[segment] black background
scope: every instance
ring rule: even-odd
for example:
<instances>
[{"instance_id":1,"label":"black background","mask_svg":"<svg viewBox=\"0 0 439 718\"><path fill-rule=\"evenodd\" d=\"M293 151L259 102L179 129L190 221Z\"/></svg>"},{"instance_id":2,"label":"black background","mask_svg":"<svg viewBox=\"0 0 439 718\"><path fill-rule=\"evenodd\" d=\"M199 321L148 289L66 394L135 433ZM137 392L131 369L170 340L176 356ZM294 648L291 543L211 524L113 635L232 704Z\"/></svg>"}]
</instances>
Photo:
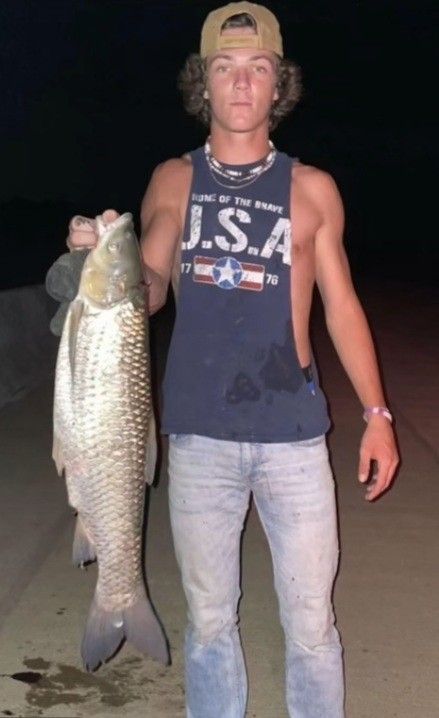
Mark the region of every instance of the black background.
<instances>
[{"instance_id":1,"label":"black background","mask_svg":"<svg viewBox=\"0 0 439 718\"><path fill-rule=\"evenodd\" d=\"M223 3L194 0L2 0L0 7L1 114L0 231L0 288L41 282L52 261L63 251L69 218L75 213L94 215L109 207L136 214L153 167L159 162L200 145L204 140L206 131L183 111L175 80L187 54L198 50L200 28L207 12ZM346 245L355 277L410 280L430 285L437 278L438 246L435 173L438 161L437 130L433 110L436 104L437 85L433 3L421 2L318 0L267 1L281 23L286 54L303 68L304 95L300 105L272 136L278 148L333 173L344 199L347 214Z\"/></svg>"}]
</instances>

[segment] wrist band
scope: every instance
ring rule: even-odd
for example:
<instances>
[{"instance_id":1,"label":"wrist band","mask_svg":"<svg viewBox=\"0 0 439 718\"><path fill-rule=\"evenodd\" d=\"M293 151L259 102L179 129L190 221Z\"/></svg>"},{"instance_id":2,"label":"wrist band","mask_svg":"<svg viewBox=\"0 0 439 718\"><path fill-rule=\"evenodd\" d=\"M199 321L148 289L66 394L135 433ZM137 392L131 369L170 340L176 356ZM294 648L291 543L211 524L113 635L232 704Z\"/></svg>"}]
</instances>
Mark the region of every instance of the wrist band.
<instances>
[{"instance_id":1,"label":"wrist band","mask_svg":"<svg viewBox=\"0 0 439 718\"><path fill-rule=\"evenodd\" d=\"M382 415L392 423L393 422L393 418L391 413L387 407L374 406L370 407L366 407L363 414L363 418L367 423L371 415Z\"/></svg>"}]
</instances>

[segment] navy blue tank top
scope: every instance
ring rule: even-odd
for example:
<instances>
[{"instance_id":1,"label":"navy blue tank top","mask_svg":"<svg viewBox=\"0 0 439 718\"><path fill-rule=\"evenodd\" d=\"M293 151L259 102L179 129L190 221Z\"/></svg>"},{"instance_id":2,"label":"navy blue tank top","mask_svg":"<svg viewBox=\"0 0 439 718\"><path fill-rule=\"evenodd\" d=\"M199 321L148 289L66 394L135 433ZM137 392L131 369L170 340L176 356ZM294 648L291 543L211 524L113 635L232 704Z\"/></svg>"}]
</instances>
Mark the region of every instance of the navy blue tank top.
<instances>
[{"instance_id":1,"label":"navy blue tank top","mask_svg":"<svg viewBox=\"0 0 439 718\"><path fill-rule=\"evenodd\" d=\"M293 334L290 287L291 283L291 236L290 203L292 159L285 154L277 152L273 165L255 180L239 188L224 187L211 173L202 147L192 152L193 176L182 243L181 270L175 325L169 351L163 387L162 433L192 433L220 439L255 442L290 442L317 437L328 431L329 423L325 398L319 386L315 362L304 371L298 361Z\"/></svg>"}]
</instances>

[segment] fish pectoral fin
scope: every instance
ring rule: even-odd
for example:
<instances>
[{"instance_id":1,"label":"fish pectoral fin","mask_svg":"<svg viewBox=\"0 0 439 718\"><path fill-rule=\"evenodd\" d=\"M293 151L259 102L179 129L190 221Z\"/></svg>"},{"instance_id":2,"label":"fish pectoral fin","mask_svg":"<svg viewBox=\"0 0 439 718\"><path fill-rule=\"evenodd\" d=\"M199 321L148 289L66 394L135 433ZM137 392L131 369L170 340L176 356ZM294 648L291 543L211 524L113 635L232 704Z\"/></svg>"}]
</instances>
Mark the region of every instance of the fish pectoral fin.
<instances>
[{"instance_id":1,"label":"fish pectoral fin","mask_svg":"<svg viewBox=\"0 0 439 718\"><path fill-rule=\"evenodd\" d=\"M146 448L146 452L144 474L146 483L150 485L153 482L154 478L157 461L157 445L156 424L154 415L152 412L149 422Z\"/></svg>"},{"instance_id":2,"label":"fish pectoral fin","mask_svg":"<svg viewBox=\"0 0 439 718\"><path fill-rule=\"evenodd\" d=\"M65 467L64 457L63 455L62 444L58 436L54 432L53 438L52 457L55 463L56 469L59 476L61 476L63 471Z\"/></svg>"},{"instance_id":3,"label":"fish pectoral fin","mask_svg":"<svg viewBox=\"0 0 439 718\"><path fill-rule=\"evenodd\" d=\"M74 538L73 542L72 557L73 564L78 567L84 567L84 565L97 560L96 552L94 544L86 530L83 522L79 513L78 512L76 523Z\"/></svg>"},{"instance_id":4,"label":"fish pectoral fin","mask_svg":"<svg viewBox=\"0 0 439 718\"><path fill-rule=\"evenodd\" d=\"M84 309L84 304L82 300L77 298L70 304L69 319L69 325L68 329L69 333L69 359L71 374L74 375L74 369L76 352L77 340L79 329L79 325Z\"/></svg>"}]
</instances>

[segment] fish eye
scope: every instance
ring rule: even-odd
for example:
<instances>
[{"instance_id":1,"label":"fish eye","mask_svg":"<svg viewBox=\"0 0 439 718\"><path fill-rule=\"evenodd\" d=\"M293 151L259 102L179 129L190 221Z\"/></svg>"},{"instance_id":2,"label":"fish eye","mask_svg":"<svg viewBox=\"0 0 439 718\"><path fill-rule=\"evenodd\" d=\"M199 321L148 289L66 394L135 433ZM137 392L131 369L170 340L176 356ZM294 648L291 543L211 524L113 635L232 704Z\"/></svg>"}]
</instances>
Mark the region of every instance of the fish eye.
<instances>
[{"instance_id":1,"label":"fish eye","mask_svg":"<svg viewBox=\"0 0 439 718\"><path fill-rule=\"evenodd\" d=\"M108 244L108 250L113 253L120 251L120 242L116 239L112 239Z\"/></svg>"}]
</instances>

